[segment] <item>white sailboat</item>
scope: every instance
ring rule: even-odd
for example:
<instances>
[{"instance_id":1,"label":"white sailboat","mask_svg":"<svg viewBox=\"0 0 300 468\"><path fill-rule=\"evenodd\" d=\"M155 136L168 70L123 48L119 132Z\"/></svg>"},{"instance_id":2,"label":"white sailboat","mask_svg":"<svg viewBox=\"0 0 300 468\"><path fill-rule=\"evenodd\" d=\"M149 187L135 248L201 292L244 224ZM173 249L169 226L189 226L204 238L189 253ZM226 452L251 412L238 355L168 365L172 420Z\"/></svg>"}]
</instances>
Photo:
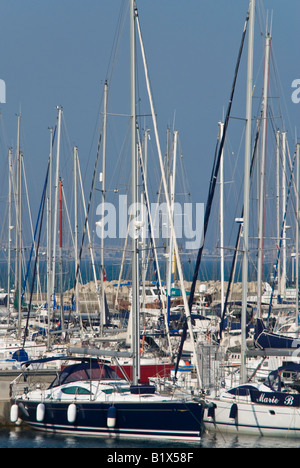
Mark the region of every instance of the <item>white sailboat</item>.
<instances>
[{"instance_id":1,"label":"white sailboat","mask_svg":"<svg viewBox=\"0 0 300 468\"><path fill-rule=\"evenodd\" d=\"M244 201L243 238L244 242L243 251L243 306L241 330L241 365L239 385L228 389L224 389L213 395L207 397L208 406L204 414L204 423L207 430L239 434L253 434L261 436L300 437L300 397L297 384L300 373L300 364L286 364L271 372L263 383L254 383L247 381L246 362L247 351L245 330L246 326L247 288L248 254L249 201L249 170L251 139L253 57L254 23L255 0L250 0L249 15L248 73L247 86L246 131L245 154ZM262 295L259 291L259 301Z\"/></svg>"}]
</instances>

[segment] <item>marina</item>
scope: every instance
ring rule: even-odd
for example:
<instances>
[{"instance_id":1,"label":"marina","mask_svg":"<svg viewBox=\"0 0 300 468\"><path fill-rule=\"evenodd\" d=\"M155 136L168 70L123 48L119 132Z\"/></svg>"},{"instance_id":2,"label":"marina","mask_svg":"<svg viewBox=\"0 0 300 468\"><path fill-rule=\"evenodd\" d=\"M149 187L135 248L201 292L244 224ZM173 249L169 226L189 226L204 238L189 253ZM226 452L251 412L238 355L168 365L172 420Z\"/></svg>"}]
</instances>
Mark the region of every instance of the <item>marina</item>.
<instances>
[{"instance_id":1,"label":"marina","mask_svg":"<svg viewBox=\"0 0 300 468\"><path fill-rule=\"evenodd\" d=\"M204 161L211 171L207 184L206 203L195 202L188 188L189 171L185 168L181 136L174 116L173 129L168 128L163 144L151 78L154 55L143 32L143 9L136 0L122 0L108 72L102 83L102 97L94 138L94 147L88 158L77 145L70 144L64 106L57 104L55 125L48 127L48 146L43 175L35 186L27 183L23 131L25 116L17 114L15 148L6 148L5 208L1 235L0 290L0 447L45 448L103 448L110 458L108 462L140 464L142 457L124 459L116 450L138 448L151 450L182 449L182 454L202 448L296 448L300 442L299 222L300 142L287 131L280 98L278 70L273 52L273 15L265 12L263 0L246 0L242 7L244 15L234 41L235 60L222 119L215 122L216 137L214 155ZM128 99L126 113L115 113L113 106L124 107L123 99L111 97L121 89ZM113 78L120 46L122 67L125 71ZM116 90L114 79L121 80Z\"/></svg>"}]
</instances>

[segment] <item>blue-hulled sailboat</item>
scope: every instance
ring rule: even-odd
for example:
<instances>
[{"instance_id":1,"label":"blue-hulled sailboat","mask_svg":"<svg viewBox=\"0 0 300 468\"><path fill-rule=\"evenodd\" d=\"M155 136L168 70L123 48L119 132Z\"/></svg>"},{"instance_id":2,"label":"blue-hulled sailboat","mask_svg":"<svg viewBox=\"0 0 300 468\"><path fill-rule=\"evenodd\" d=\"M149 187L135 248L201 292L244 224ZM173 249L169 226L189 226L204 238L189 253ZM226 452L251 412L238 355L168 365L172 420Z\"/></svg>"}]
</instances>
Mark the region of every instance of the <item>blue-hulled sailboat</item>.
<instances>
[{"instance_id":1,"label":"blue-hulled sailboat","mask_svg":"<svg viewBox=\"0 0 300 468\"><path fill-rule=\"evenodd\" d=\"M139 385L140 349L138 264L138 237L132 236L132 269L133 273L132 306L132 338L133 384L119 378L115 372L101 360L88 357L89 351L85 351L86 357L76 358L78 362L65 367L48 388L25 389L19 394L13 394L10 420L17 423L23 421L36 430L66 434L90 436L160 439L194 441L200 440L202 421L202 405L200 401L157 394L153 386ZM131 89L132 165L133 180L132 203L137 205L137 172L135 75L135 24L138 16L135 1L130 0L131 30ZM26 362L25 368L38 363Z\"/></svg>"},{"instance_id":2,"label":"blue-hulled sailboat","mask_svg":"<svg viewBox=\"0 0 300 468\"><path fill-rule=\"evenodd\" d=\"M13 398L11 409L11 421L18 424L22 421L28 424L33 429L47 432L80 436L159 439L191 441L200 440L202 421L202 407L200 403L157 394L153 385L131 385L126 379L121 379L111 367L101 360L89 357L73 358L74 362L63 368L48 388L43 389L39 386L30 392L26 390L20 395ZM35 364L40 364L60 358L55 357L26 362L25 367Z\"/></svg>"}]
</instances>

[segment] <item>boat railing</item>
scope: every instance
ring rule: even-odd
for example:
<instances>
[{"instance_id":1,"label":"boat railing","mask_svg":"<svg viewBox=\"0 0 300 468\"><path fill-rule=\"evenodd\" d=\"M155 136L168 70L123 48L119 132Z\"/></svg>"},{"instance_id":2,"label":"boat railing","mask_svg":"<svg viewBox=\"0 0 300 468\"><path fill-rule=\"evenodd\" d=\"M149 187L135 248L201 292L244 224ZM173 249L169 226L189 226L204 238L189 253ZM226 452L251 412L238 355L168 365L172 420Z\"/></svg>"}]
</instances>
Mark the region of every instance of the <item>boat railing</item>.
<instances>
[{"instance_id":1,"label":"boat railing","mask_svg":"<svg viewBox=\"0 0 300 468\"><path fill-rule=\"evenodd\" d=\"M14 399L19 396L27 393L34 390L42 390L40 391L46 390L49 386L49 382L47 379L44 381L38 376L31 374L21 372L10 384L10 388L9 393L11 399Z\"/></svg>"},{"instance_id":2,"label":"boat railing","mask_svg":"<svg viewBox=\"0 0 300 468\"><path fill-rule=\"evenodd\" d=\"M213 343L207 342L199 342L197 349L197 355L198 365L200 370L201 380L201 389L204 394L211 392L211 391L218 392L224 384L225 380L225 370L224 366L225 358L225 351L223 347L219 345Z\"/></svg>"}]
</instances>

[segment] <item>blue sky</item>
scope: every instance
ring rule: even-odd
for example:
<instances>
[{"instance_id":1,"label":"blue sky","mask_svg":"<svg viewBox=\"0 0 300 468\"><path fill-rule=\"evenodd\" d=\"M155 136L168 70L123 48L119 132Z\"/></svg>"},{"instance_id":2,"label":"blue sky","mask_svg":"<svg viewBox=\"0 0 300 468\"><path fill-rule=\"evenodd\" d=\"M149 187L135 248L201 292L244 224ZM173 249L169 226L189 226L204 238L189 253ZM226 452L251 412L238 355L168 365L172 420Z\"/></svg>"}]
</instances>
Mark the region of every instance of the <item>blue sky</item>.
<instances>
[{"instance_id":1,"label":"blue sky","mask_svg":"<svg viewBox=\"0 0 300 468\"><path fill-rule=\"evenodd\" d=\"M127 0L25 0L0 1L0 35L1 51L0 78L6 82L6 104L1 104L2 124L0 151L2 166L6 166L8 146L16 147L17 113L22 112L22 145L33 212L36 212L42 189L49 150L49 127L56 125L57 105L63 106L66 129L66 156L62 170L65 179L71 171L70 148L77 144L87 193L90 187L89 177L95 159L104 82L110 75L110 61L121 7L127 9ZM218 122L226 109L249 0L189 0L184 2L177 0L141 0L137 2L148 62L162 145L164 153L167 127L178 129L189 189L195 202L205 202L218 130ZM292 81L300 77L299 28L300 0L257 0L255 59L255 94L260 97L263 54L263 40L261 33L265 28L264 22L267 14L273 12L272 35L272 48L277 75L273 80L275 94L280 93L283 121L293 149L295 131L300 135L299 114L300 106L291 102ZM110 85L109 112L129 113L127 22L125 24ZM235 116L243 118L245 114L246 45L233 110ZM123 140L118 131L118 123L111 122L111 131L115 140L108 157L112 179L116 171L117 155ZM145 102L142 68L139 77L141 107ZM233 123L232 133L242 133L242 123ZM0 197L5 196L3 184Z\"/></svg>"}]
</instances>

